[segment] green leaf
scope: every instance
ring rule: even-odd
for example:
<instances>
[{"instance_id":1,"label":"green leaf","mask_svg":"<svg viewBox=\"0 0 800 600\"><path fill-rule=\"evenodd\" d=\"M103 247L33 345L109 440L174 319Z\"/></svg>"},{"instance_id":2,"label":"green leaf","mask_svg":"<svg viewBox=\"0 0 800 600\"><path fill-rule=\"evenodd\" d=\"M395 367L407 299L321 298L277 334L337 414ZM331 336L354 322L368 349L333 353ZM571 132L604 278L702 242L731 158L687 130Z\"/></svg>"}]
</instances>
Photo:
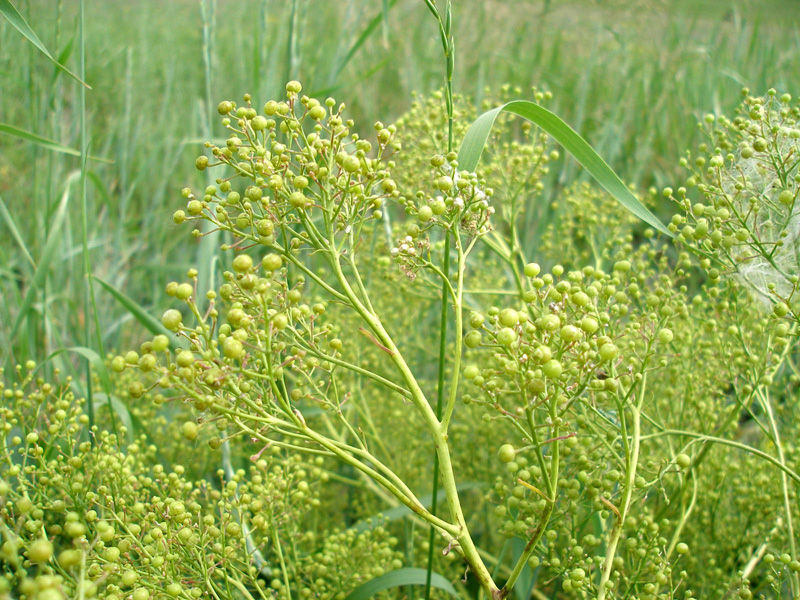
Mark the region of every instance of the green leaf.
<instances>
[{"instance_id":1,"label":"green leaf","mask_svg":"<svg viewBox=\"0 0 800 600\"><path fill-rule=\"evenodd\" d=\"M58 152L73 156L80 157L81 153L80 151L60 143L20 129L4 123L0 123L0 133L8 135L33 143L49 150ZM89 161L90 160L112 164L112 160L94 156L88 156Z\"/></svg>"},{"instance_id":2,"label":"green leaf","mask_svg":"<svg viewBox=\"0 0 800 600\"><path fill-rule=\"evenodd\" d=\"M154 335L163 334L169 338L170 344L173 348L187 348L187 342L182 338L176 337L175 334L163 326L160 321L155 318L141 306L132 299L108 283L96 277L93 277L99 284L124 306L129 313Z\"/></svg>"},{"instance_id":3,"label":"green leaf","mask_svg":"<svg viewBox=\"0 0 800 600\"><path fill-rule=\"evenodd\" d=\"M93 395L93 405L95 409L106 406L116 415L127 429L127 435L129 442L133 442L134 429L131 415L127 407L117 398L112 395L111 380L105 362L98 352L89 348L81 346L75 346L61 349L54 352L47 357L46 362L61 354L68 353L77 354L87 359L95 373L97 374L104 392Z\"/></svg>"},{"instance_id":4,"label":"green leaf","mask_svg":"<svg viewBox=\"0 0 800 600\"><path fill-rule=\"evenodd\" d=\"M94 407L96 410L105 406L117 416L126 429L126 437L130 443L134 443L134 434L135 430L131 414L127 406L120 400L116 397L108 395L104 393L98 393L94 395Z\"/></svg>"},{"instance_id":5,"label":"green leaf","mask_svg":"<svg viewBox=\"0 0 800 600\"><path fill-rule=\"evenodd\" d=\"M394 521L411 515L412 511L406 506L401 504L375 516L375 520L379 517L387 521ZM457 484L456 488L459 493L473 489L478 489L487 487L486 482L465 482ZM370 519L357 522L353 527L359 533L371 528ZM420 498L420 503L426 508L430 508L432 504L432 494ZM437 494L437 502L446 500L446 494L445 490L439 490ZM303 411L304 416L307 413Z\"/></svg>"},{"instance_id":6,"label":"green leaf","mask_svg":"<svg viewBox=\"0 0 800 600\"><path fill-rule=\"evenodd\" d=\"M58 208L49 229L49 232L42 255L40 259L32 281L26 291L16 319L12 327L9 342L14 340L19 328L26 318L36 297L37 292L42 286L47 276L51 264L55 256L60 239L69 201L71 182L81 174L75 171L68 177L65 190L60 201Z\"/></svg>"},{"instance_id":7,"label":"green leaf","mask_svg":"<svg viewBox=\"0 0 800 600\"><path fill-rule=\"evenodd\" d=\"M376 16L371 20L348 50L344 57L338 64L329 80L331 84L336 81L344 68L381 23L388 21L388 11L396 4L397 0L389 0L389 2L384 2L381 13Z\"/></svg>"},{"instance_id":8,"label":"green leaf","mask_svg":"<svg viewBox=\"0 0 800 600\"><path fill-rule=\"evenodd\" d=\"M36 265L28 251L19 229L16 224L1 195L0 197L0 216L6 223L6 224L24 256L33 267L35 269Z\"/></svg>"},{"instance_id":9,"label":"green leaf","mask_svg":"<svg viewBox=\"0 0 800 600\"><path fill-rule=\"evenodd\" d=\"M425 585L427 573L426 569L416 568L403 568L384 574L361 585L346 596L345 600L365 600L384 590L412 585ZM458 596L451 583L439 574L433 573L431 579L431 586L444 591L454 597Z\"/></svg>"},{"instance_id":10,"label":"green leaf","mask_svg":"<svg viewBox=\"0 0 800 600\"><path fill-rule=\"evenodd\" d=\"M675 238L674 234L667 229L655 215L642 205L615 173L583 138L555 114L532 102L519 100L510 102L484 113L473 122L466 134L459 150L458 161L459 170L475 171L497 116L503 111L518 115L534 123L548 134L576 159L603 188L632 213L646 223L671 238Z\"/></svg>"},{"instance_id":11,"label":"green leaf","mask_svg":"<svg viewBox=\"0 0 800 600\"><path fill-rule=\"evenodd\" d=\"M109 395L111 394L111 381L103 359L97 352L89 348L81 346L75 346L61 349L54 352L47 357L47 361L63 353L72 353L77 354L87 359L97 374L104 391Z\"/></svg>"},{"instance_id":12,"label":"green leaf","mask_svg":"<svg viewBox=\"0 0 800 600\"><path fill-rule=\"evenodd\" d=\"M60 69L90 90L91 87L54 58L46 48L33 30L9 0L0 0L0 13L27 39L36 47L51 61Z\"/></svg>"}]
</instances>

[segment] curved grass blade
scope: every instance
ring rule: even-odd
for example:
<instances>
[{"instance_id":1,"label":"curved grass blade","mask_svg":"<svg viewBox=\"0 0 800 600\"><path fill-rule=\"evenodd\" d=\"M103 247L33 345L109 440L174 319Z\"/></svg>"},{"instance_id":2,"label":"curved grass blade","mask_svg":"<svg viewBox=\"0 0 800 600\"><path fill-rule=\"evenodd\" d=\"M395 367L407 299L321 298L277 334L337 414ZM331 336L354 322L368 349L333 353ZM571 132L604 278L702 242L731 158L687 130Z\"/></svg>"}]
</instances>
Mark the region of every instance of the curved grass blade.
<instances>
[{"instance_id":1,"label":"curved grass blade","mask_svg":"<svg viewBox=\"0 0 800 600\"><path fill-rule=\"evenodd\" d=\"M119 420L126 429L126 437L129 443L133 443L135 430L131 414L127 406L120 400L116 397L108 395L104 393L96 393L94 396L94 406L95 410L106 406Z\"/></svg>"},{"instance_id":2,"label":"curved grass blade","mask_svg":"<svg viewBox=\"0 0 800 600\"><path fill-rule=\"evenodd\" d=\"M360 521L353 525L353 528L360 533L371 528L371 519L377 522L388 521L390 522L413 515L412 511L406 505L399 505L380 513L372 518ZM473 489L479 489L487 487L486 482L463 482L456 485L456 488L459 493ZM420 503L426 508L430 508L432 504L432 493L419 499ZM438 490L437 497L437 501L443 502L446 498L446 494L445 490ZM306 414L305 409L302 414Z\"/></svg>"},{"instance_id":3,"label":"curved grass blade","mask_svg":"<svg viewBox=\"0 0 800 600\"><path fill-rule=\"evenodd\" d=\"M16 224L1 195L0 197L0 216L6 223L6 224L24 256L35 270L36 265L28 251L19 229Z\"/></svg>"},{"instance_id":4,"label":"curved grass blade","mask_svg":"<svg viewBox=\"0 0 800 600\"><path fill-rule=\"evenodd\" d=\"M382 575L363 584L349 594L344 600L365 600L384 590L412 585L425 585L427 573L426 569L416 568L402 568ZM457 592L449 581L439 574L433 573L431 579L431 586L444 591L454 597L458 597Z\"/></svg>"},{"instance_id":5,"label":"curved grass blade","mask_svg":"<svg viewBox=\"0 0 800 600\"><path fill-rule=\"evenodd\" d=\"M329 83L332 84L336 81L345 67L361 47L374 32L378 26L388 21L388 14L391 8L396 4L397 0L389 0L388 2L384 1L381 13L377 15L371 20L350 47L345 55L333 71L332 75L329 79Z\"/></svg>"},{"instance_id":6,"label":"curved grass blade","mask_svg":"<svg viewBox=\"0 0 800 600\"><path fill-rule=\"evenodd\" d=\"M560 144L587 170L604 189L633 214L652 227L671 238L676 238L649 209L643 206L616 174L581 136L555 114L532 102L519 100L510 102L484 113L473 122L466 134L459 150L458 161L459 168L469 171L475 170L497 117L503 111L518 115L534 123Z\"/></svg>"},{"instance_id":7,"label":"curved grass blade","mask_svg":"<svg viewBox=\"0 0 800 600\"><path fill-rule=\"evenodd\" d=\"M0 133L8 135L30 142L46 149L66 154L72 156L81 157L80 151L60 143L29 132L4 123L0 123ZM112 164L112 160L94 156L89 156L88 159L90 160Z\"/></svg>"},{"instance_id":8,"label":"curved grass blade","mask_svg":"<svg viewBox=\"0 0 800 600\"><path fill-rule=\"evenodd\" d=\"M181 338L176 337L173 332L167 329L154 317L136 302L110 284L94 276L93 278L107 291L124 306L129 313L154 335L163 334L169 338L170 344L173 348L186 348L186 342Z\"/></svg>"},{"instance_id":9,"label":"curved grass blade","mask_svg":"<svg viewBox=\"0 0 800 600\"><path fill-rule=\"evenodd\" d=\"M131 415L127 407L117 398L112 395L111 380L104 361L98 352L89 348L81 346L75 346L61 349L54 352L47 357L46 362L61 354L68 353L78 354L86 359L97 375L104 392L95 394L92 400L94 409L107 406L110 412L118 418L127 429L128 441L133 442L134 427ZM88 397L88 389L84 390ZM113 430L116 434L116 425ZM91 384L88 380L87 386Z\"/></svg>"},{"instance_id":10,"label":"curved grass blade","mask_svg":"<svg viewBox=\"0 0 800 600\"><path fill-rule=\"evenodd\" d=\"M47 276L61 238L62 229L70 196L70 189L72 181L78 176L80 172L74 172L67 178L66 187L51 225L42 255L40 259L32 281L26 291L19 312L11 330L9 343L13 341L21 325L25 320L36 297L37 292L42 286Z\"/></svg>"},{"instance_id":11,"label":"curved grass blade","mask_svg":"<svg viewBox=\"0 0 800 600\"><path fill-rule=\"evenodd\" d=\"M61 354L68 353L78 354L86 359L94 369L106 394L111 395L111 381L103 359L97 352L89 348L81 346L75 346L61 349L54 352L47 357L47 361Z\"/></svg>"},{"instance_id":12,"label":"curved grass blade","mask_svg":"<svg viewBox=\"0 0 800 600\"><path fill-rule=\"evenodd\" d=\"M90 86L53 57L24 18L11 3L9 0L0 0L0 12L11 24L15 28L60 69L87 88L92 89Z\"/></svg>"}]
</instances>

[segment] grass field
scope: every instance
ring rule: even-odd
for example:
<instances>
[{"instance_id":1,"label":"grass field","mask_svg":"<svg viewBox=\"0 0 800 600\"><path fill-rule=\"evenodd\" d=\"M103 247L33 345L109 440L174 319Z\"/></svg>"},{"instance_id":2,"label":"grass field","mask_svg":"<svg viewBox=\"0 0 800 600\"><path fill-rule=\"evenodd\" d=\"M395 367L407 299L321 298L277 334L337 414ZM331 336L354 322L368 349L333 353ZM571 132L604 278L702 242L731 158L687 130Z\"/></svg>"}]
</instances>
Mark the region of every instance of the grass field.
<instances>
[{"instance_id":1,"label":"grass field","mask_svg":"<svg viewBox=\"0 0 800 600\"><path fill-rule=\"evenodd\" d=\"M90 154L104 160L89 161L86 197L89 229L87 235L92 273L149 306L166 283L193 263L169 219L182 186L199 182L191 161L205 139L221 134L210 115L219 100L249 92L258 100L274 95L288 78L300 78L310 92L345 100L357 122L391 121L407 110L414 92L425 94L441 87L443 74L437 61L438 39L421 3L411 0L382 3L297 0L265 2L87 2L85 44L87 92L85 118ZM763 92L769 86L797 90L800 47L796 26L800 8L793 2L610 2L489 2L459 2L454 25L458 42L454 90L479 102L488 88L496 90L505 83L520 87L524 99L532 86L554 92L551 108L584 135L622 177L640 189L673 183L682 151L697 141L696 120L705 113L729 111L738 101L741 87ZM69 175L80 168L79 159L50 152L5 134L0 137L0 193L20 237L15 240L4 217L0 253L1 334L7 339L46 243L60 197L69 194L65 226L55 233L57 250L29 316L12 343L2 343L2 361L41 358L60 345L85 342L79 189ZM0 122L78 149L80 144L80 86L57 70L6 21L0 21ZM47 47L75 70L80 60L75 2L23 2L20 8ZM118 347L124 338L126 312L104 292L96 293L103 348ZM573 162L561 161L557 175L561 185L581 176Z\"/></svg>"},{"instance_id":2,"label":"grass field","mask_svg":"<svg viewBox=\"0 0 800 600\"><path fill-rule=\"evenodd\" d=\"M800 4L787 0L563 0L178 0L172 1L0 0L0 496L0 600L170 600L266 600L400 598L462 598L673 600L800 597L798 514L800 395L800 105ZM513 98L516 116L465 131L477 115Z\"/></svg>"}]
</instances>

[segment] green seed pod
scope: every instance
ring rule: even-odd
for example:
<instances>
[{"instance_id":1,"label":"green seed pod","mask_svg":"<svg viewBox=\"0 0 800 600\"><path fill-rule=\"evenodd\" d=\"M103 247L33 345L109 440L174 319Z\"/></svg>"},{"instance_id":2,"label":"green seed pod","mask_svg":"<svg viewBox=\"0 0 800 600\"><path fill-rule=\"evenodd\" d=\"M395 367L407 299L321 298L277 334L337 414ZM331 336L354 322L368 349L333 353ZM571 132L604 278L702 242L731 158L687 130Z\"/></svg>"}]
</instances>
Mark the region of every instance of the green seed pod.
<instances>
[{"instance_id":1,"label":"green seed pod","mask_svg":"<svg viewBox=\"0 0 800 600\"><path fill-rule=\"evenodd\" d=\"M563 368L561 364L558 360L553 359L549 361L542 366L542 371L545 376L551 379L556 379L562 374Z\"/></svg>"},{"instance_id":2,"label":"green seed pod","mask_svg":"<svg viewBox=\"0 0 800 600\"><path fill-rule=\"evenodd\" d=\"M662 328L658 333L658 338L661 343L667 344L672 341L674 336L672 331L667 328Z\"/></svg>"},{"instance_id":3,"label":"green seed pod","mask_svg":"<svg viewBox=\"0 0 800 600\"><path fill-rule=\"evenodd\" d=\"M80 550L64 550L58 554L58 562L60 566L66 570L69 570L79 565L81 562L82 555Z\"/></svg>"},{"instance_id":4,"label":"green seed pod","mask_svg":"<svg viewBox=\"0 0 800 600\"><path fill-rule=\"evenodd\" d=\"M161 352L165 350L169 347L169 340L167 336L162 334L154 336L152 343L152 350L155 352Z\"/></svg>"},{"instance_id":5,"label":"green seed pod","mask_svg":"<svg viewBox=\"0 0 800 600\"><path fill-rule=\"evenodd\" d=\"M209 161L208 157L202 155L197 158L195 163L195 167L200 171L204 170L208 167Z\"/></svg>"},{"instance_id":6,"label":"green seed pod","mask_svg":"<svg viewBox=\"0 0 800 600\"><path fill-rule=\"evenodd\" d=\"M509 346L516 341L517 337L515 330L509 327L505 327L497 333L497 342L504 346ZM474 331L467 335L474 333L478 332Z\"/></svg>"},{"instance_id":7,"label":"green seed pod","mask_svg":"<svg viewBox=\"0 0 800 600\"><path fill-rule=\"evenodd\" d=\"M123 356L115 356L111 363L111 367L113 371L119 373L125 370L127 364Z\"/></svg>"},{"instance_id":8,"label":"green seed pod","mask_svg":"<svg viewBox=\"0 0 800 600\"><path fill-rule=\"evenodd\" d=\"M479 346L481 342L482 338L480 331L474 330L467 333L464 339L464 344L469 348L475 348Z\"/></svg>"},{"instance_id":9,"label":"green seed pod","mask_svg":"<svg viewBox=\"0 0 800 600\"><path fill-rule=\"evenodd\" d=\"M342 166L346 172L350 173L354 173L360 169L361 163L358 157L351 155L347 155L342 161Z\"/></svg>"},{"instance_id":10,"label":"green seed pod","mask_svg":"<svg viewBox=\"0 0 800 600\"><path fill-rule=\"evenodd\" d=\"M263 257L261 263L263 268L267 271L273 272L281 268L282 264L282 259L280 255L276 254L268 254Z\"/></svg>"},{"instance_id":11,"label":"green seed pod","mask_svg":"<svg viewBox=\"0 0 800 600\"><path fill-rule=\"evenodd\" d=\"M53 545L48 539L38 539L29 546L28 553L28 557L33 563L42 564L49 562L53 555Z\"/></svg>"},{"instance_id":12,"label":"green seed pod","mask_svg":"<svg viewBox=\"0 0 800 600\"><path fill-rule=\"evenodd\" d=\"M309 117L314 120L319 121L325 118L327 114L326 109L322 106L318 105L310 109L308 113Z\"/></svg>"},{"instance_id":13,"label":"green seed pod","mask_svg":"<svg viewBox=\"0 0 800 600\"><path fill-rule=\"evenodd\" d=\"M583 331L589 334L595 333L599 329L599 324L597 320L591 317L584 317L580 322L580 326Z\"/></svg>"},{"instance_id":14,"label":"green seed pod","mask_svg":"<svg viewBox=\"0 0 800 600\"><path fill-rule=\"evenodd\" d=\"M603 344L598 350L598 357L602 362L606 362L614 359L618 357L619 353L619 350L615 344L608 342L610 343Z\"/></svg>"},{"instance_id":15,"label":"green seed pod","mask_svg":"<svg viewBox=\"0 0 800 600\"><path fill-rule=\"evenodd\" d=\"M536 277L540 273L541 267L536 263L527 263L524 268L524 275L530 278Z\"/></svg>"},{"instance_id":16,"label":"green seed pod","mask_svg":"<svg viewBox=\"0 0 800 600\"><path fill-rule=\"evenodd\" d=\"M289 202L293 207L298 208L303 208L307 206L308 200L303 193L299 191L296 191L291 194L289 198Z\"/></svg>"},{"instance_id":17,"label":"green seed pod","mask_svg":"<svg viewBox=\"0 0 800 600\"><path fill-rule=\"evenodd\" d=\"M248 255L244 254L239 254L233 261L233 268L236 272L241 273L246 273L252 270L253 264L252 258Z\"/></svg>"},{"instance_id":18,"label":"green seed pod","mask_svg":"<svg viewBox=\"0 0 800 600\"><path fill-rule=\"evenodd\" d=\"M182 433L184 438L189 441L193 441L197 439L198 435L198 427L196 423L191 421L188 421L183 424L182 429Z\"/></svg>"},{"instance_id":19,"label":"green seed pod","mask_svg":"<svg viewBox=\"0 0 800 600\"><path fill-rule=\"evenodd\" d=\"M262 131L267 128L268 122L266 118L259 115L252 119L250 124L253 130L257 132Z\"/></svg>"},{"instance_id":20,"label":"green seed pod","mask_svg":"<svg viewBox=\"0 0 800 600\"><path fill-rule=\"evenodd\" d=\"M560 334L561 339L568 343L574 342L580 339L581 335L580 330L576 327L572 325L566 325L561 328Z\"/></svg>"},{"instance_id":21,"label":"green seed pod","mask_svg":"<svg viewBox=\"0 0 800 600\"><path fill-rule=\"evenodd\" d=\"M504 444L499 448L498 455L501 461L502 462L508 464L515 460L516 456L516 452L514 447L510 444Z\"/></svg>"},{"instance_id":22,"label":"green seed pod","mask_svg":"<svg viewBox=\"0 0 800 600\"><path fill-rule=\"evenodd\" d=\"M515 309L508 308L501 311L498 317L498 320L501 325L505 327L513 327L519 324L520 320L518 312Z\"/></svg>"},{"instance_id":23,"label":"green seed pod","mask_svg":"<svg viewBox=\"0 0 800 600\"><path fill-rule=\"evenodd\" d=\"M193 296L194 290L193 286L188 283L181 283L178 287L174 296L181 300L187 300Z\"/></svg>"},{"instance_id":24,"label":"green seed pod","mask_svg":"<svg viewBox=\"0 0 800 600\"><path fill-rule=\"evenodd\" d=\"M245 352L243 345L241 342L233 337L227 337L223 343L223 350L224 354L227 358L238 359L242 358L244 356Z\"/></svg>"},{"instance_id":25,"label":"green seed pod","mask_svg":"<svg viewBox=\"0 0 800 600\"><path fill-rule=\"evenodd\" d=\"M181 324L182 320L182 316L180 312L174 309L167 309L162 316L161 323L168 329L172 331L177 331Z\"/></svg>"}]
</instances>

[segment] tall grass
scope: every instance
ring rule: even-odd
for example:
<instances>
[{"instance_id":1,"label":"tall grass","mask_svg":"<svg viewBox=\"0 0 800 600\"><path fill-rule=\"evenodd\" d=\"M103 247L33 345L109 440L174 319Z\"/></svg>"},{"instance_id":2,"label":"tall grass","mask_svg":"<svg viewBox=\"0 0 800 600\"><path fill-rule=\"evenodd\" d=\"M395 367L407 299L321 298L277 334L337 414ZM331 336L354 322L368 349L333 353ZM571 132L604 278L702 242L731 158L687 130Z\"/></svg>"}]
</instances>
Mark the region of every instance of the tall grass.
<instances>
[{"instance_id":1,"label":"tall grass","mask_svg":"<svg viewBox=\"0 0 800 600\"><path fill-rule=\"evenodd\" d=\"M82 169L80 158L57 153L0 134L0 194L7 208L0 219L0 364L43 358L59 346L87 342L87 323L97 315L99 342L106 350L136 342L127 338L129 313L102 289L96 291L96 313L84 291L84 256L94 274L148 308L166 284L199 262L201 245L187 253L169 218L182 186L202 183L202 176L190 168L205 136L220 134L209 126L209 114L219 99L250 91L257 103L282 88L286 76L299 77L310 94L319 91L346 100L355 119L363 123L401 115L414 91L427 92L441 87L440 42L432 29L418 26L424 8L420 0L322 2L257 0L219 4L212 19L213 2L86 3L86 81L94 88L86 93L86 141L91 154L114 162L88 161L85 168L87 231L82 233L79 201L71 204L58 231L50 231L71 172ZM555 92L550 107L586 136L616 171L639 188L675 182L679 155L697 139L696 118L704 112L729 110L737 103L740 87L800 89L798 30L790 26L800 11L793 3L637 3L637 11L622 4L521 2L461 2L454 32L460 51L454 77L456 89L480 101L486 88L508 83L521 87L525 98L533 85ZM54 66L4 20L0 21L0 122L81 149L80 85ZM15 3L47 47L77 73L78 51L77 4L36 1ZM11 332L49 240L58 247L23 325L10 344ZM553 168L553 197L580 172L566 159ZM522 241L533 248L543 222L530 220Z\"/></svg>"}]
</instances>

